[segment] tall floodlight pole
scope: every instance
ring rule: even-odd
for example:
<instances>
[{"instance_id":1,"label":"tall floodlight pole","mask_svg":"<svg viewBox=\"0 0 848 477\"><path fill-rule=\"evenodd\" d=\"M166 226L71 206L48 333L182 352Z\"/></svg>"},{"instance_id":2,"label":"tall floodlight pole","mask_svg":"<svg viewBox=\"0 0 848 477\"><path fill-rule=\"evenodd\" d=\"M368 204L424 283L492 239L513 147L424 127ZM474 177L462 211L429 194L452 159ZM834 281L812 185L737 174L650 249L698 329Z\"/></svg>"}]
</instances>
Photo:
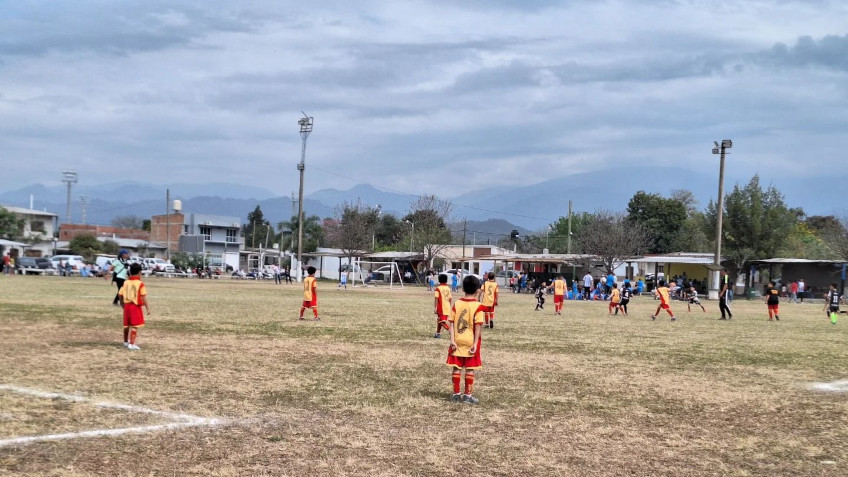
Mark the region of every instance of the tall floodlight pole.
<instances>
[{"instance_id":1,"label":"tall floodlight pole","mask_svg":"<svg viewBox=\"0 0 848 477\"><path fill-rule=\"evenodd\" d=\"M572 200L569 200L568 205L568 226L567 249L567 254L571 255L572 235ZM576 280L576 266L572 257L568 257L572 262L572 281Z\"/></svg>"},{"instance_id":2,"label":"tall floodlight pole","mask_svg":"<svg viewBox=\"0 0 848 477\"><path fill-rule=\"evenodd\" d=\"M63 177L61 181L67 183L67 200L66 219L67 223L71 224L71 194L72 184L77 183L78 179L77 171L67 170L63 170L62 173Z\"/></svg>"},{"instance_id":3,"label":"tall floodlight pole","mask_svg":"<svg viewBox=\"0 0 848 477\"><path fill-rule=\"evenodd\" d=\"M719 186L718 187L717 212L716 243L716 247L714 259L714 263L716 267L721 267L721 261L722 228L723 214L724 190L724 181L725 155L730 153L725 150L732 148L732 141L728 139L724 139L720 145L717 141L713 141L715 146L712 150L712 154L720 154ZM717 270L712 273L715 279L714 284L714 290L710 290L710 298L717 299L719 290L722 285L718 283ZM715 291L715 297L711 296Z\"/></svg>"},{"instance_id":4,"label":"tall floodlight pole","mask_svg":"<svg viewBox=\"0 0 848 477\"><path fill-rule=\"evenodd\" d=\"M302 252L303 230L303 206L304 184L304 178L306 147L307 139L313 128L313 122L314 118L310 117L303 113L304 117L298 121L300 128L300 135L302 139L302 147L301 160L298 164L297 168L299 172L300 179L298 209L298 242L297 259L298 263L297 278L298 283L302 281Z\"/></svg>"}]
</instances>

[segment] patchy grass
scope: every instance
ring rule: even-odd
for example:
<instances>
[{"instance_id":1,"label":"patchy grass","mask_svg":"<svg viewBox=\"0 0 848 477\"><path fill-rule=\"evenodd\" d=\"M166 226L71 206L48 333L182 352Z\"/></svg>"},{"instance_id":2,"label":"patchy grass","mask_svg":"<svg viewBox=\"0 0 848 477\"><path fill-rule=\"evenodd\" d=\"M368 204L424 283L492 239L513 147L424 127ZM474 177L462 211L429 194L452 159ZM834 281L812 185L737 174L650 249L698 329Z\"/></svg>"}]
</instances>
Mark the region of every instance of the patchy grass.
<instances>
[{"instance_id":1,"label":"patchy grass","mask_svg":"<svg viewBox=\"0 0 848 477\"><path fill-rule=\"evenodd\" d=\"M147 279L153 313L139 337L140 353L121 348L120 310L110 305L115 288L99 280L51 277L17 277L0 281L0 382L203 416L231 418L231 426L108 438L71 440L0 449L0 475L348 475L845 475L848 471L848 394L812 392L804 385L847 378L848 320L832 327L818 304L782 305L781 322L768 322L763 302L735 301L733 321L716 321L716 304L708 303L708 313L685 311L685 304L673 304L680 321L649 320L657 303L645 297L633 300L629 317L609 317L604 303L568 302L561 318L549 311L535 312L532 296L504 294L494 330L484 330L484 368L477 377L478 406L449 404L449 370L444 364L447 339L435 340L431 296L421 289L351 289L343 293L323 283L319 293L322 322L298 321L299 288L252 281ZM118 416L0 393L0 439L31 433L52 433L94 424L110 425Z\"/></svg>"}]
</instances>

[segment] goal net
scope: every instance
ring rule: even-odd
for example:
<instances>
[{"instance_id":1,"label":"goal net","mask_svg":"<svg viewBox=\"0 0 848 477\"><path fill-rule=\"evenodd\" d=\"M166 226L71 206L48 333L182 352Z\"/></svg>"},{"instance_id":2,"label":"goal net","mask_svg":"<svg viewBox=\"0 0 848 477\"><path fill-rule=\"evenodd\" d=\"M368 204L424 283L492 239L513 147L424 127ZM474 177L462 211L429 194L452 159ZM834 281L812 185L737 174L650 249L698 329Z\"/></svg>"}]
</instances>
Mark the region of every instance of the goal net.
<instances>
[{"instance_id":1,"label":"goal net","mask_svg":"<svg viewBox=\"0 0 848 477\"><path fill-rule=\"evenodd\" d=\"M354 286L358 284L365 286L370 286L387 285L391 288L395 286L404 287L403 276L396 262L374 261L355 260L352 269L352 285Z\"/></svg>"}]
</instances>

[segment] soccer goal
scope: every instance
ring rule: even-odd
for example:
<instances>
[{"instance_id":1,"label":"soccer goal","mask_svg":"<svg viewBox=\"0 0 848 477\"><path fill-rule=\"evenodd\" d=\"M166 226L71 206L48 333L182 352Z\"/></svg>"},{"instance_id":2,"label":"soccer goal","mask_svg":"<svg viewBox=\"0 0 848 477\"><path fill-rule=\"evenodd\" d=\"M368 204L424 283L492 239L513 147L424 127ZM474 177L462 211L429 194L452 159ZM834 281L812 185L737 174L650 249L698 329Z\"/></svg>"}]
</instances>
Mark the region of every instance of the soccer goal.
<instances>
[{"instance_id":1,"label":"soccer goal","mask_svg":"<svg viewBox=\"0 0 848 477\"><path fill-rule=\"evenodd\" d=\"M380 284L388 284L391 289L397 285L404 287L403 277L396 262L372 261L355 260L353 267L353 272L352 285L356 286L358 281L360 285L367 286L376 286Z\"/></svg>"}]
</instances>

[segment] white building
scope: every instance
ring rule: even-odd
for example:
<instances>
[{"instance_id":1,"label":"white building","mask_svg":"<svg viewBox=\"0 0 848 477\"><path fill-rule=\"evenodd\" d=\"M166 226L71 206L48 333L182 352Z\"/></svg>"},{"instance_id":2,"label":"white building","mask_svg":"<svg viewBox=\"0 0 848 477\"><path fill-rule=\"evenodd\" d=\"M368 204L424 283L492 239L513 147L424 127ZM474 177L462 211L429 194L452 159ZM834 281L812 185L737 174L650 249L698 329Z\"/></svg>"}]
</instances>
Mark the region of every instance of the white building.
<instances>
[{"instance_id":1,"label":"white building","mask_svg":"<svg viewBox=\"0 0 848 477\"><path fill-rule=\"evenodd\" d=\"M21 242L25 242L26 246L20 249L19 255L34 256L38 257L52 255L54 243L52 238L56 235L58 215L49 212L10 206L0 206L24 220L21 232Z\"/></svg>"}]
</instances>

